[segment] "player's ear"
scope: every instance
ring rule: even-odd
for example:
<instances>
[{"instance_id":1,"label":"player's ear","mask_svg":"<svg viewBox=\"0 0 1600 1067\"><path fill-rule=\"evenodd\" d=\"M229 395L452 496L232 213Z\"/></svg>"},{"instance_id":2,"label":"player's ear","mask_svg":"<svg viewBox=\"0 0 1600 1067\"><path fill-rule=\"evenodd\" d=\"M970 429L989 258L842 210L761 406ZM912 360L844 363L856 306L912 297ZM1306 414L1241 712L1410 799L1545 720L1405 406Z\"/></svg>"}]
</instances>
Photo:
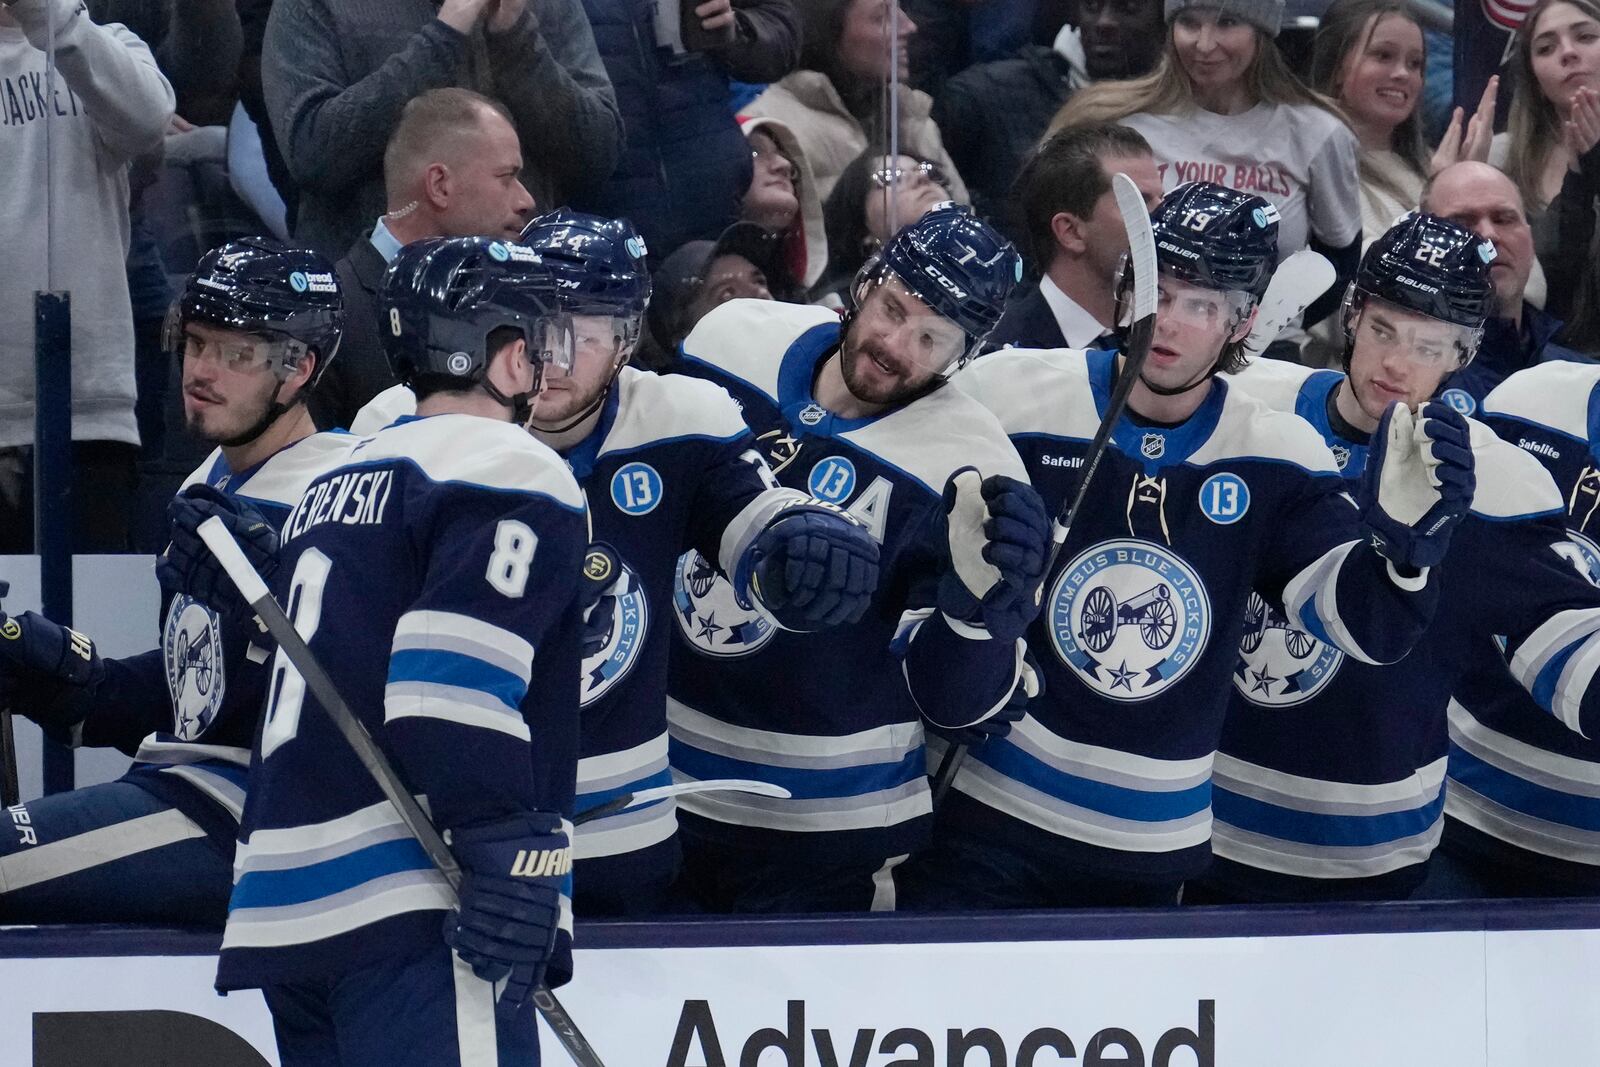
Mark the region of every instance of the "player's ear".
<instances>
[{"instance_id":1,"label":"player's ear","mask_svg":"<svg viewBox=\"0 0 1600 1067\"><path fill-rule=\"evenodd\" d=\"M1260 309L1259 302L1242 319L1229 336L1229 342L1239 342L1245 340L1249 335L1254 325Z\"/></svg>"}]
</instances>

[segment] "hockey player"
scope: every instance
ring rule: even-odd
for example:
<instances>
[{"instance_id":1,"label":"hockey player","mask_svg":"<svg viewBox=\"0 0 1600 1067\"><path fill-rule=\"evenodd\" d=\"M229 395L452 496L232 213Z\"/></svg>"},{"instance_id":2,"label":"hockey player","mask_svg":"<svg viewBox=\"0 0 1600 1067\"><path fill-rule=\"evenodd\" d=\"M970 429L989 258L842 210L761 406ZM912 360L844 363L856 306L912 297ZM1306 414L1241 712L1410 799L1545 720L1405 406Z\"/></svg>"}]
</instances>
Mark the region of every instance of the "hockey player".
<instances>
[{"instance_id":1,"label":"hockey player","mask_svg":"<svg viewBox=\"0 0 1600 1067\"><path fill-rule=\"evenodd\" d=\"M662 376L629 367L650 292L644 245L630 224L562 209L533 220L522 237L558 279L561 309L572 316L576 348L570 374L552 368L529 426L534 435L566 459L591 505L592 537L612 550L619 573L589 626L598 647L586 651L581 684L582 723L576 809L582 812L625 793L670 783L665 694L673 586L679 555L694 549L740 582L741 596L793 631L858 621L877 585L877 546L860 523L794 489L779 488L739 411L724 389L683 375ZM661 911L681 864L674 802L668 799L618 812L580 827L574 843L576 914L643 915ZM395 410L410 398L392 391L376 406ZM787 567L793 548L816 553L795 562L815 565Z\"/></svg>"},{"instance_id":2,"label":"hockey player","mask_svg":"<svg viewBox=\"0 0 1600 1067\"><path fill-rule=\"evenodd\" d=\"M316 479L285 520L273 589L331 678L444 834L464 874L456 908L445 881L281 650L254 751L217 982L220 990L260 987L271 1010L284 1067L326 1063L538 1064L531 992L549 966L552 985L570 971L570 817L576 753L580 615L576 593L587 535L583 496L562 462L519 428L539 390L544 362L570 360L570 334L554 308L555 282L532 252L515 244L464 237L413 243L391 263L380 299L382 335L395 372L419 397L418 413L356 443L343 466Z\"/></svg>"},{"instance_id":3,"label":"hockey player","mask_svg":"<svg viewBox=\"0 0 1600 1067\"><path fill-rule=\"evenodd\" d=\"M963 209L944 205L898 233L859 273L844 323L826 309L736 299L703 318L682 345L683 368L730 391L780 481L839 507L864 523L881 547L881 572L868 613L857 624L823 633L789 633L741 602L737 588L696 552L680 561L671 611L679 641L669 665L670 758L674 776L694 780L736 776L776 782L792 791L785 801L732 793L684 797L679 806L687 890L713 911L838 911L893 907L893 867L925 841L931 819L921 719L952 728L992 721L1019 682L1021 634L1036 611L1048 519L994 417L943 381L991 330L1022 268L1014 248Z\"/></svg>"},{"instance_id":4,"label":"hockey player","mask_svg":"<svg viewBox=\"0 0 1600 1067\"><path fill-rule=\"evenodd\" d=\"M165 601L160 648L137 656L102 660L89 638L30 612L0 622L0 697L66 745L113 746L135 757L135 766L119 780L29 801L11 813L19 833L0 836L0 922L162 922L221 926L225 916L250 746L265 691L267 667L258 629L248 621L221 615L183 593L195 545L174 545L157 569ZM332 264L311 252L256 238L229 243L203 255L169 316L166 344L181 366L184 409L190 432L219 446L190 477L174 508L209 510L215 498L232 497L249 517L229 521L240 538L267 542L308 483L347 448L347 436L315 435L304 401L336 354L341 334L342 302Z\"/></svg>"},{"instance_id":5,"label":"hockey player","mask_svg":"<svg viewBox=\"0 0 1600 1067\"><path fill-rule=\"evenodd\" d=\"M1596 791L1600 778L1600 721L1579 697L1594 678L1600 640L1592 636L1599 612L1592 608L1554 619L1521 649L1508 649L1509 662L1484 658L1457 690L1449 715L1450 747L1443 842L1424 894L1523 896L1600 894L1600 821L1596 817ZM1485 398L1481 415L1491 428L1539 462L1556 481L1569 541L1554 547L1585 577L1600 584L1600 507L1600 366L1575 362L1549 362L1513 374Z\"/></svg>"},{"instance_id":6,"label":"hockey player","mask_svg":"<svg viewBox=\"0 0 1600 1067\"><path fill-rule=\"evenodd\" d=\"M907 906L932 908L1169 904L1209 860L1211 772L1248 597L1255 588L1299 627L1364 662L1392 662L1405 654L1432 614L1445 545L1471 498L1471 459L1461 418L1443 405L1386 411L1357 509L1346 496L1329 449L1301 419L1270 411L1216 375L1235 366L1277 259L1275 210L1263 199L1208 183L1190 183L1170 192L1154 214L1159 291L1153 346L1052 575L1047 579L1044 611L1029 633L1029 647L1046 672L1045 690L1010 734L973 749L942 808L933 848L907 871ZM988 355L958 382L997 412L1049 505L1059 505L1075 486L1122 357L1110 352L1013 350Z\"/></svg>"},{"instance_id":7,"label":"hockey player","mask_svg":"<svg viewBox=\"0 0 1600 1067\"><path fill-rule=\"evenodd\" d=\"M1600 593L1569 564L1560 497L1537 461L1471 422L1476 477L1471 511L1453 535L1435 619L1410 655L1394 665L1374 666L1347 656L1287 622L1281 611L1252 594L1228 714L1213 774L1214 865L1190 900L1298 901L1405 898L1420 884L1442 828L1449 698L1469 665L1498 662L1494 635L1502 635L1514 660L1540 656L1553 629L1564 643L1580 644L1600 631ZM1329 445L1352 492L1358 492L1374 431L1389 403L1424 404L1472 357L1492 305L1493 244L1445 219L1420 213L1402 219L1366 252L1345 304L1345 372L1301 370L1299 382L1283 381L1281 368L1254 365L1230 381L1275 409L1299 413ZM1565 675L1545 680L1543 698L1600 724L1600 689L1590 695L1587 677Z\"/></svg>"}]
</instances>

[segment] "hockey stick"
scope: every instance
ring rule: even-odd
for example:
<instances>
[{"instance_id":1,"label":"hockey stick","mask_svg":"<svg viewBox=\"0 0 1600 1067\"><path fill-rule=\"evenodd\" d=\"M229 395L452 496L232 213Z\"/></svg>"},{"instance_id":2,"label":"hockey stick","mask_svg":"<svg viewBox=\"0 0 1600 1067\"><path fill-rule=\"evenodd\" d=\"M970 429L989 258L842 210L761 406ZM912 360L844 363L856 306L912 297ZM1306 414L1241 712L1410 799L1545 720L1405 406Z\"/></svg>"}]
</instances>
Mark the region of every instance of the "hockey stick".
<instances>
[{"instance_id":1,"label":"hockey stick","mask_svg":"<svg viewBox=\"0 0 1600 1067\"><path fill-rule=\"evenodd\" d=\"M1246 353L1252 357L1260 354L1287 327L1298 320L1308 307L1325 293L1336 281L1336 271L1325 257L1310 249L1301 249L1288 257L1277 267L1262 299L1256 320L1243 346Z\"/></svg>"},{"instance_id":2,"label":"hockey stick","mask_svg":"<svg viewBox=\"0 0 1600 1067\"><path fill-rule=\"evenodd\" d=\"M1139 378L1152 346L1156 315L1156 252L1149 211L1138 188L1128 176L1120 172L1112 176L1112 189L1128 236L1134 283L1132 321L1124 348L1123 364L1117 373L1108 403L1086 454L1082 471L1070 502L1055 518L1052 525L1052 539L1043 574L1048 581L1092 480L1108 447L1114 427L1123 415L1134 384ZM967 754L967 744L951 745L937 770L932 789L932 805L937 806L949 790Z\"/></svg>"},{"instance_id":3,"label":"hockey stick","mask_svg":"<svg viewBox=\"0 0 1600 1067\"><path fill-rule=\"evenodd\" d=\"M728 791L785 799L793 796L788 789L774 784L756 780L736 779L714 779L699 781L687 781L625 793L576 814L573 820L575 827L625 810L670 797Z\"/></svg>"},{"instance_id":4,"label":"hockey stick","mask_svg":"<svg viewBox=\"0 0 1600 1067\"><path fill-rule=\"evenodd\" d=\"M20 802L20 790L12 716L8 697L0 697L0 807L9 808ZM9 594L9 582L0 581L0 599Z\"/></svg>"},{"instance_id":5,"label":"hockey stick","mask_svg":"<svg viewBox=\"0 0 1600 1067\"><path fill-rule=\"evenodd\" d=\"M356 718L330 678L283 611L220 519L214 516L201 523L196 530L326 711L340 732L454 892L458 893L463 874L444 840L360 721ZM535 1005L578 1067L604 1067L603 1063L552 992L542 984L532 993Z\"/></svg>"}]
</instances>

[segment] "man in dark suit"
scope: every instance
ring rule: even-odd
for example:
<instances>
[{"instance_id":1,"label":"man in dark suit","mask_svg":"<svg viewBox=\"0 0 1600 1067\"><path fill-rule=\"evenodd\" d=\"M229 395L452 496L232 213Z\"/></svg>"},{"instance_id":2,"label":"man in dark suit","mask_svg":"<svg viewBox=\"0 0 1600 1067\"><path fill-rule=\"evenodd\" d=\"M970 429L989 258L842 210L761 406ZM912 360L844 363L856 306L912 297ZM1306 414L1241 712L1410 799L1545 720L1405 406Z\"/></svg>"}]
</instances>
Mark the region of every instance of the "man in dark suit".
<instances>
[{"instance_id":1,"label":"man in dark suit","mask_svg":"<svg viewBox=\"0 0 1600 1067\"><path fill-rule=\"evenodd\" d=\"M330 364L309 407L319 429L348 426L362 405L395 382L379 340L376 299L389 260L406 244L429 237L488 236L514 242L536 206L519 179L523 159L515 130L503 106L470 90L443 87L423 94L408 103L385 151L384 170L387 211L336 265L346 305L346 329L337 359Z\"/></svg>"},{"instance_id":2,"label":"man in dark suit","mask_svg":"<svg viewBox=\"0 0 1600 1067\"><path fill-rule=\"evenodd\" d=\"M1114 280L1129 243L1111 189L1111 174L1121 171L1134 180L1152 209L1162 198L1161 180L1148 144L1138 132L1121 125L1099 125L1062 130L1049 138L1028 161L1016 184L1033 265L1043 274L1039 286L1012 302L988 339L988 347L1087 348L1105 344L1115 320Z\"/></svg>"}]
</instances>

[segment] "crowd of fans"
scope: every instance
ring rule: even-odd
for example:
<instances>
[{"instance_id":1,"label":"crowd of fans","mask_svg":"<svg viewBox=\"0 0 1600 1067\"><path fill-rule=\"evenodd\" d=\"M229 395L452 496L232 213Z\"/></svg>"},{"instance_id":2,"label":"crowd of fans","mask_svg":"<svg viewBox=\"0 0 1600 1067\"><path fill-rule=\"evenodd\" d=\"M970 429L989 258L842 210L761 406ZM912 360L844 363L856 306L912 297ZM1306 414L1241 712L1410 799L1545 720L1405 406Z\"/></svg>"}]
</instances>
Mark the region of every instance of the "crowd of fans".
<instances>
[{"instance_id":1,"label":"crowd of fans","mask_svg":"<svg viewBox=\"0 0 1600 1067\"><path fill-rule=\"evenodd\" d=\"M642 362L661 368L700 313L741 295L840 307L856 269L897 229L944 199L969 204L1027 253L1030 280L996 336L1001 343L1088 345L1112 326L1106 286L1123 246L1106 176L1127 170L1150 196L1201 177L1265 196L1280 212L1280 254L1312 247L1333 262L1338 280L1268 354L1318 365L1331 358L1333 312L1365 244L1420 201L1428 177L1456 162L1487 162L1508 180L1479 175L1497 203L1472 205L1486 233L1529 230L1526 286L1508 313L1521 350L1600 350L1600 291L1592 264L1600 163L1600 11L1590 0L1543 0L1531 8L1508 56L1506 83L1491 77L1473 114L1456 109L1436 143L1429 143L1424 28L1402 0L1337 0L1323 11L1313 40L1280 49L1284 0L981 0L907 0L709 0L694 6L626 0L18 0L0 4L0 130L8 151L0 234L11 255L0 307L0 551L30 551L34 290L73 293L73 449L77 551L153 550L162 503L203 452L184 432L159 334L174 286L206 248L243 233L274 233L335 258L358 323L396 249L423 236L514 235L536 212L562 205L635 221L659 275ZM342 425L391 378L372 335L354 330L314 406L319 425Z\"/></svg>"}]
</instances>

